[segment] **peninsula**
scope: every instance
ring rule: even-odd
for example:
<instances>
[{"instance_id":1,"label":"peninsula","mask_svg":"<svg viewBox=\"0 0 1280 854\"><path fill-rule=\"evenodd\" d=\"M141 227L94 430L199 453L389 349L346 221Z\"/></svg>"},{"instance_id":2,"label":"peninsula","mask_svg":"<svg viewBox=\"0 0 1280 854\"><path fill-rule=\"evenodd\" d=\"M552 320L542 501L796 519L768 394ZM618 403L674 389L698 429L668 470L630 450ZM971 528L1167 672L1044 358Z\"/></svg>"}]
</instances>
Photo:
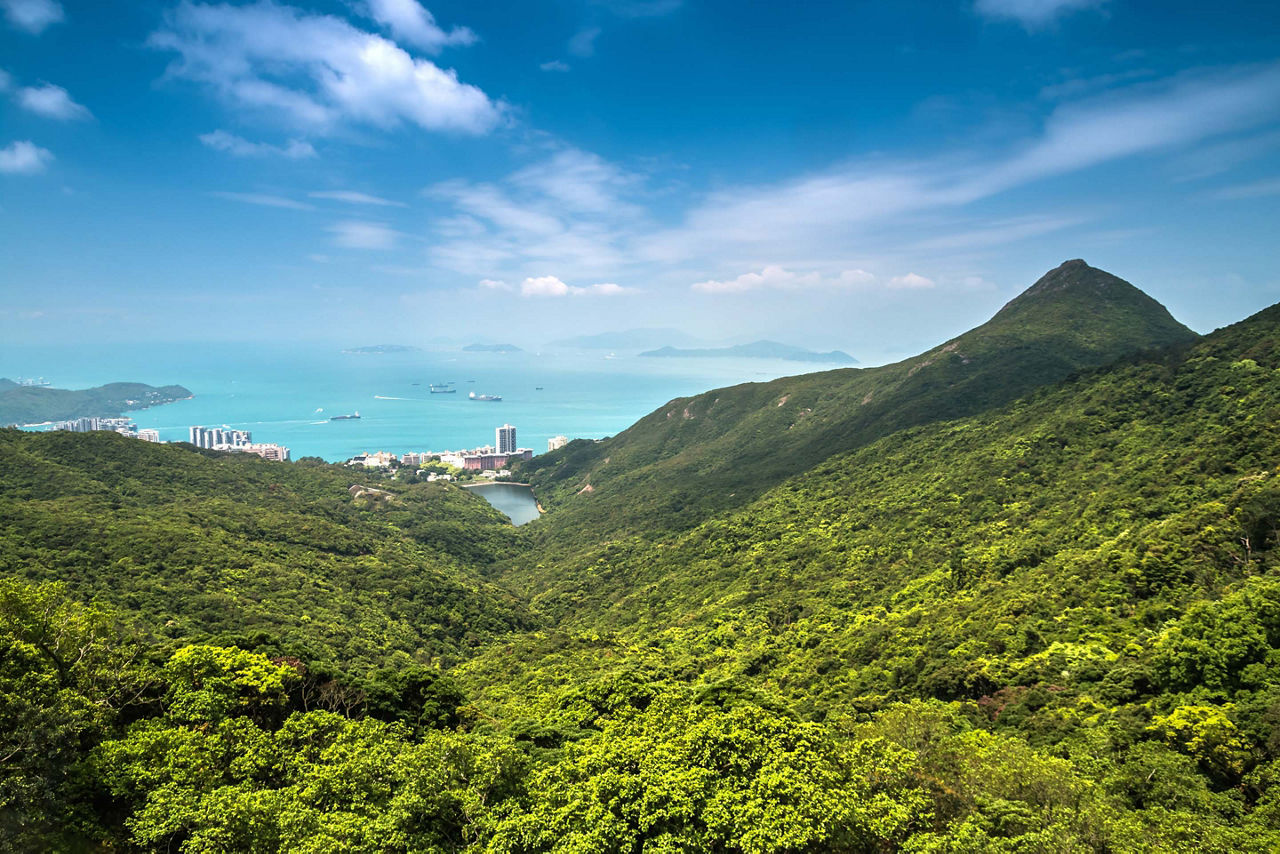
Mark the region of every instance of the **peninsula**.
<instances>
[{"instance_id":1,"label":"peninsula","mask_svg":"<svg viewBox=\"0 0 1280 854\"><path fill-rule=\"evenodd\" d=\"M790 361L831 363L849 365L857 364L857 360L848 354L841 351L833 351L822 353L767 340L762 340L747 344L718 348L684 349L668 346L639 353L643 357L680 358L752 358L785 360Z\"/></svg>"},{"instance_id":2,"label":"peninsula","mask_svg":"<svg viewBox=\"0 0 1280 854\"><path fill-rule=\"evenodd\" d=\"M126 411L143 409L193 397L191 390L179 385L156 387L140 383L119 382L86 389L74 390L24 385L0 377L0 425L31 424L88 417L114 417Z\"/></svg>"}]
</instances>

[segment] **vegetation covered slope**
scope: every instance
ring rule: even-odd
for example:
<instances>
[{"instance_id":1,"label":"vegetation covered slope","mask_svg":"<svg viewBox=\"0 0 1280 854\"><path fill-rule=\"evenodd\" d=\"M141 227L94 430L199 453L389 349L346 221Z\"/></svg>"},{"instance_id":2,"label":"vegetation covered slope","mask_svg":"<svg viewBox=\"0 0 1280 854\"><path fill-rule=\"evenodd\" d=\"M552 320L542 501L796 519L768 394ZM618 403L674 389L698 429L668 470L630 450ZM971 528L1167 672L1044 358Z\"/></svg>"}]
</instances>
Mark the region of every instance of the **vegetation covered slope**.
<instances>
[{"instance_id":1,"label":"vegetation covered slope","mask_svg":"<svg viewBox=\"0 0 1280 854\"><path fill-rule=\"evenodd\" d=\"M278 648L305 659L356 669L382 664L393 652L421 661L453 655L482 637L527 624L523 608L480 578L515 549L517 534L489 505L445 483L396 486L391 500L353 498L348 491L358 475L327 465L271 465L251 455L199 451L187 445L153 445L114 434L29 433L0 430L0 573L7 577L64 582L75 596L133 611L158 635L187 640L268 635Z\"/></svg>"},{"instance_id":2,"label":"vegetation covered slope","mask_svg":"<svg viewBox=\"0 0 1280 854\"><path fill-rule=\"evenodd\" d=\"M1171 317L1159 303L1123 280L1079 261L1069 261L1049 273L985 324L912 359L879 368L837 370L732 387L670 402L614 438L597 443L580 441L523 465L520 475L530 480L566 536L581 538L607 531L646 531L690 526L714 513L741 506L771 486L835 454L860 447L903 428L973 414L1010 401L1083 368L1099 366L1131 353L1192 342L1197 336Z\"/></svg>"},{"instance_id":3,"label":"vegetation covered slope","mask_svg":"<svg viewBox=\"0 0 1280 854\"><path fill-rule=\"evenodd\" d=\"M1277 844L1280 756L1280 382L1279 305L1181 350L1096 371L992 413L912 429L823 463L740 510L657 540L639 535L585 547L567 559L524 568L513 579L559 630L519 643L509 641L463 666L463 678L485 706L554 721L566 686L639 682L684 683L705 694L775 702L838 731L855 731L903 713L901 703L945 702L983 722L984 730L1014 736L1115 795L1132 814L1186 810L1187 824L1253 828L1250 838ZM1146 842L1154 850L1182 850L1172 838L1156 836ZM1097 846L1079 837L1055 851ZM1188 839L1216 837L1203 826Z\"/></svg>"},{"instance_id":4,"label":"vegetation covered slope","mask_svg":"<svg viewBox=\"0 0 1280 854\"><path fill-rule=\"evenodd\" d=\"M88 389L75 390L25 386L6 381L0 387L0 425L30 424L87 417L115 417L126 411L142 409L192 397L191 391L179 385L156 387L140 383L112 383Z\"/></svg>"},{"instance_id":5,"label":"vegetation covered slope","mask_svg":"<svg viewBox=\"0 0 1280 854\"><path fill-rule=\"evenodd\" d=\"M1266 852L1280 849L1280 328L1280 305L1192 344L1132 357L975 415L919 424L837 454L692 527L678 511L642 533L579 529L573 512L553 513L530 538L456 490L383 483L398 499L350 499L345 471L143 445L115 436L0 436L0 471L7 482L2 553L24 557L0 577L0 838L17 850L623 852ZM194 516L161 549L218 541L257 560L269 550L291 573L283 583L270 567L218 581L262 630L256 638L212 630L164 597L122 595L103 579L130 543L153 548L152 529L129 520L152 511L166 531L189 503ZM411 654L362 603L408 608L404 600L425 602L403 624L439 619L443 639ZM291 595L314 576L334 602L356 602L319 632L306 620L325 599ZM319 681L302 651L311 647L366 678ZM372 549L361 573L345 572L347 551L322 555L346 533ZM136 576L179 584L182 575L154 556ZM120 524L101 532L82 526L91 509ZM487 614L492 626L471 637L456 632ZM435 647L449 674L419 666ZM28 518L23 503L65 502ZM265 614L243 603L256 596L281 613ZM52 518L61 509L71 524L64 541ZM429 589L399 575L415 567Z\"/></svg>"}]
</instances>

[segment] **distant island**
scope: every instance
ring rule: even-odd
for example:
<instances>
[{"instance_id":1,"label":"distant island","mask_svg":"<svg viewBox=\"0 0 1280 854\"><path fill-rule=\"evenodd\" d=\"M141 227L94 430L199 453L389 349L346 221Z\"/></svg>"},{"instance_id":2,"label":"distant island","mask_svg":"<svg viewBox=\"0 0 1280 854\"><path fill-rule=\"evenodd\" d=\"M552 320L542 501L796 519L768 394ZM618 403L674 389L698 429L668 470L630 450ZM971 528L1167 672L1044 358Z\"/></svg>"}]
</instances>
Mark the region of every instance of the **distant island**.
<instances>
[{"instance_id":1,"label":"distant island","mask_svg":"<svg viewBox=\"0 0 1280 854\"><path fill-rule=\"evenodd\" d=\"M752 358L771 359L806 362L818 362L851 365L859 363L852 356L841 351L833 351L822 353L776 342L762 340L747 344L718 348L694 349L684 349L668 346L639 353L645 357L678 358Z\"/></svg>"},{"instance_id":2,"label":"distant island","mask_svg":"<svg viewBox=\"0 0 1280 854\"><path fill-rule=\"evenodd\" d=\"M466 352L512 353L518 352L522 352L522 348L512 344L468 344L461 349Z\"/></svg>"},{"instance_id":3,"label":"distant island","mask_svg":"<svg viewBox=\"0 0 1280 854\"><path fill-rule=\"evenodd\" d=\"M420 348L415 346L394 344L381 344L377 345L365 346L346 349L342 351L345 354L360 355L372 355L398 353L420 352Z\"/></svg>"},{"instance_id":4,"label":"distant island","mask_svg":"<svg viewBox=\"0 0 1280 854\"><path fill-rule=\"evenodd\" d=\"M570 337L552 342L550 346L583 349L619 350L644 350L669 346L693 346L703 342L677 329L653 328L636 328L636 329Z\"/></svg>"},{"instance_id":5,"label":"distant island","mask_svg":"<svg viewBox=\"0 0 1280 854\"><path fill-rule=\"evenodd\" d=\"M88 389L74 390L22 385L11 380L0 377L0 425L22 425L89 417L115 417L126 411L142 409L191 398L193 392L179 385L156 387L140 383L112 383Z\"/></svg>"}]
</instances>

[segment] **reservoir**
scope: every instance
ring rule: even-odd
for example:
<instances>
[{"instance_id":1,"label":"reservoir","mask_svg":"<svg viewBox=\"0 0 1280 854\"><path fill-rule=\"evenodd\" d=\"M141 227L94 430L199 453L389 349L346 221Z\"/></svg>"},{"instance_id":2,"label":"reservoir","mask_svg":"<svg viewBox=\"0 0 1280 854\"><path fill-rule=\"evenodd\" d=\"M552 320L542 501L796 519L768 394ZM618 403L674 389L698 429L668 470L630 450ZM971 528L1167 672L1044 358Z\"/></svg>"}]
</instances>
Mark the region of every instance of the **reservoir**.
<instances>
[{"instance_id":1,"label":"reservoir","mask_svg":"<svg viewBox=\"0 0 1280 854\"><path fill-rule=\"evenodd\" d=\"M531 487L512 484L492 483L465 487L481 496L497 509L509 517L514 525L518 526L537 519L540 514Z\"/></svg>"}]
</instances>

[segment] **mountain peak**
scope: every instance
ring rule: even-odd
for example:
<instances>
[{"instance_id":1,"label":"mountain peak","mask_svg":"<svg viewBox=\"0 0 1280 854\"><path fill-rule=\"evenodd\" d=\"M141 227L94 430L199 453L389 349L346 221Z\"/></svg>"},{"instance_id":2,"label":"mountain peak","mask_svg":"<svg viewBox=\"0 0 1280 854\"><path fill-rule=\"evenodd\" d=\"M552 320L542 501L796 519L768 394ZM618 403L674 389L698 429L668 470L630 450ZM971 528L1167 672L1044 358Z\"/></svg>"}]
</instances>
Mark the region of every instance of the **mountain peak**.
<instances>
[{"instance_id":1,"label":"mountain peak","mask_svg":"<svg viewBox=\"0 0 1280 854\"><path fill-rule=\"evenodd\" d=\"M1194 340L1197 335L1174 318L1163 305L1134 285L1106 271L1091 266L1081 259L1072 259L1047 272L1029 288L1005 305L984 328L1018 329L1023 333L1035 327L1055 337L1064 335L1080 337L1091 348L1100 346L1105 351L1137 350Z\"/></svg>"}]
</instances>

